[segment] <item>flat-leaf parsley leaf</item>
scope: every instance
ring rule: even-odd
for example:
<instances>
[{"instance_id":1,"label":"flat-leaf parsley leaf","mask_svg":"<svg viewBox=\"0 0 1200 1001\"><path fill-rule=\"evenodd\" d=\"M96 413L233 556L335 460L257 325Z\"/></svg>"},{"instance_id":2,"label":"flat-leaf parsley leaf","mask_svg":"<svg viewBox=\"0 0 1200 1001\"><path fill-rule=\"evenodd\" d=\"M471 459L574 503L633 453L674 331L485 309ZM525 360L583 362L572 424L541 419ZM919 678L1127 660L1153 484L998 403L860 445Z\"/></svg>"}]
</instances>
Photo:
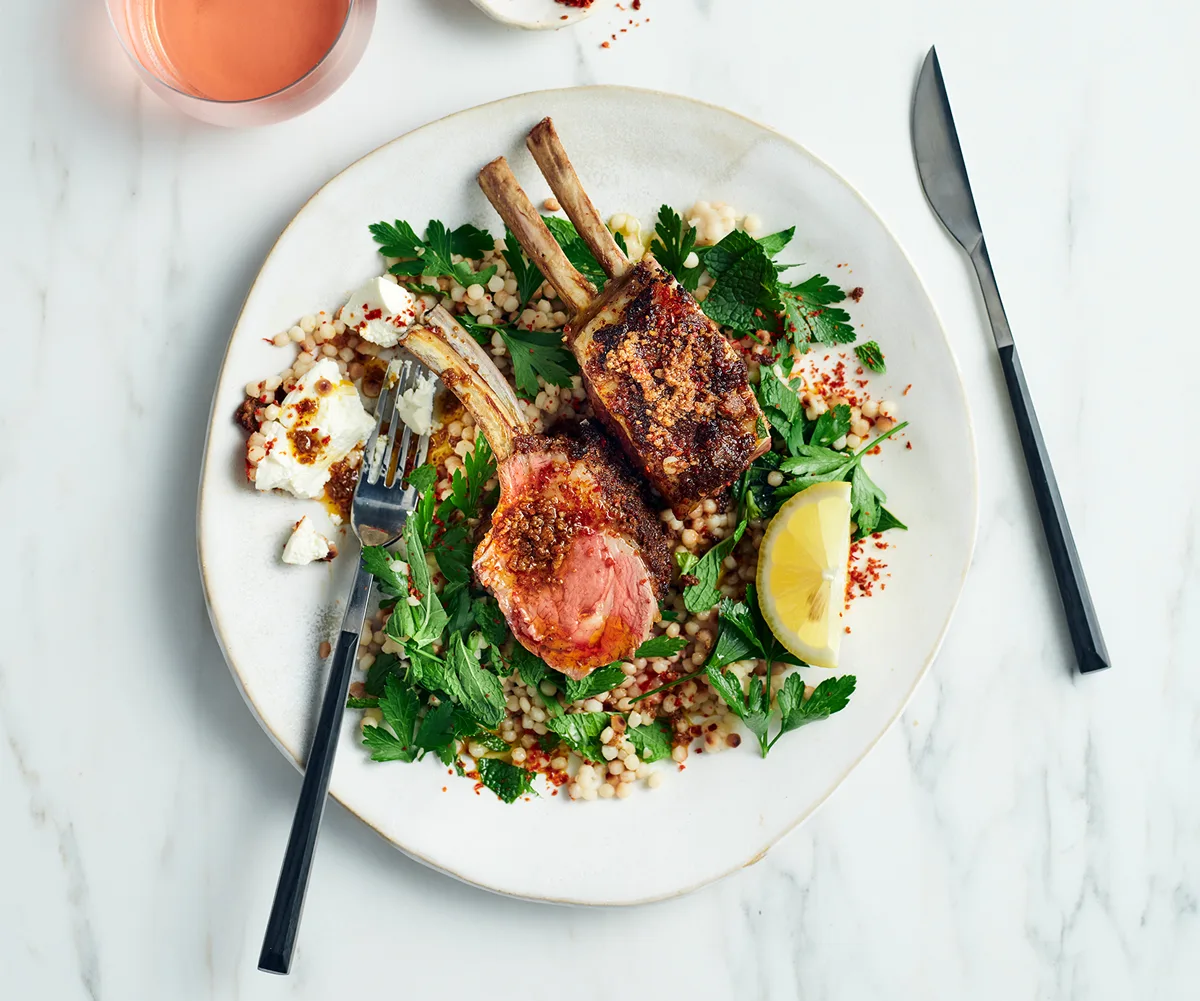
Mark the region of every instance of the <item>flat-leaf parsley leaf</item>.
<instances>
[{"instance_id":1,"label":"flat-leaf parsley leaf","mask_svg":"<svg viewBox=\"0 0 1200 1001\"><path fill-rule=\"evenodd\" d=\"M571 377L579 372L578 364L574 356L565 346L560 333L552 331L530 331L504 327L497 328L507 347L512 361L515 386L519 396L528 400L534 400L541 389L538 379L539 375L548 383L562 387L571 386Z\"/></svg>"}]
</instances>

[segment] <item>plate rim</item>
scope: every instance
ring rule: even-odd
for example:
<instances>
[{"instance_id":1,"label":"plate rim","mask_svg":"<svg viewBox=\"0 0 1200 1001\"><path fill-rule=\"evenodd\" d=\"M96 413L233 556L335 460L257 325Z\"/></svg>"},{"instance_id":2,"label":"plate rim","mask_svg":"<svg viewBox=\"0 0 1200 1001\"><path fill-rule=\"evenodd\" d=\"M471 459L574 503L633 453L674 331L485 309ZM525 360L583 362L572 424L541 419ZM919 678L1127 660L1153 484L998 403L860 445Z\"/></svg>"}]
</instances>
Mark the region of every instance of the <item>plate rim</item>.
<instances>
[{"instance_id":1,"label":"plate rim","mask_svg":"<svg viewBox=\"0 0 1200 1001\"><path fill-rule=\"evenodd\" d=\"M224 380L235 335L249 302L278 246L316 198L348 172L397 142L466 114L529 97L586 91L617 92L676 100L729 115L766 132L793 147L841 182L876 220L899 251L929 305L939 333L946 347L962 401L969 447L971 495L969 540L954 599L947 611L935 641L897 709L868 744L816 800L745 860L679 889L638 898L604 902L560 896L522 894L491 886L437 863L402 844L369 822L331 788L329 795L372 832L411 859L466 884L505 897L543 903L578 906L634 906L682 897L761 861L773 847L813 816L845 782L901 717L940 652L962 597L973 563L978 540L980 503L979 460L974 420L962 370L938 308L909 252L874 206L857 187L804 144L773 127L727 107L669 91L623 85L593 84L581 86L548 88L514 94L455 111L404 132L360 156L327 179L300 206L270 246L246 292L229 334L213 388L197 490L196 535L198 565L207 614L222 655L241 696L262 730L300 774L304 772L300 757L268 726L230 655L211 596L201 526L217 401Z\"/></svg>"}]
</instances>

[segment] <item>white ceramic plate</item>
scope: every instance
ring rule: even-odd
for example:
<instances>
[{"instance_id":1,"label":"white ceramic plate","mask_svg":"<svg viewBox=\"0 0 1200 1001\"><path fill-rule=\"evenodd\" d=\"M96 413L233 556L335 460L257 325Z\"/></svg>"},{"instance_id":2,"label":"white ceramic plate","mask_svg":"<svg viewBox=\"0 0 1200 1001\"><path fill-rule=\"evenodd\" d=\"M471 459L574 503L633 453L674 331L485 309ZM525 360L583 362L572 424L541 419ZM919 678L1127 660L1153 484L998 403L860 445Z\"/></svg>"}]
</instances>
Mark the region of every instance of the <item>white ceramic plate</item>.
<instances>
[{"instance_id":1,"label":"white ceramic plate","mask_svg":"<svg viewBox=\"0 0 1200 1001\"><path fill-rule=\"evenodd\" d=\"M595 4L585 8L570 7L553 0L471 0L475 5L494 19L508 25L533 30L558 29L585 19L591 15L595 8Z\"/></svg>"},{"instance_id":2,"label":"white ceramic plate","mask_svg":"<svg viewBox=\"0 0 1200 1001\"><path fill-rule=\"evenodd\" d=\"M763 217L766 230L798 225L786 258L867 290L852 315L886 350L889 370L873 387L902 401L914 449L891 448L872 461L871 472L911 531L889 535L889 588L852 606L842 663L860 679L849 708L832 719L791 734L764 761L749 747L690 759L684 774L670 770L663 787L619 802L567 803L561 796L507 806L430 760L417 765L371 763L358 742L357 713L347 714L331 788L338 800L406 853L461 879L499 892L538 899L589 904L637 903L687 892L753 861L816 809L896 719L938 650L963 584L973 549L977 511L976 460L970 418L958 371L937 316L909 260L876 214L849 185L797 143L733 113L675 96L622 88L585 88L523 95L451 116L401 137L350 166L315 194L282 234L253 284L230 342L214 401L198 508L200 563L214 628L247 702L280 748L295 761L304 754L324 679L317 645L336 631L356 549L349 539L334 564L287 568L278 559L290 525L304 512L324 517L316 503L256 494L242 475L243 433L231 419L248 383L284 368L284 352L263 342L305 313L339 306L347 292L382 266L366 227L379 219L470 221L499 232L499 221L474 182L478 167L503 152L537 203L550 193L522 144L529 126L551 114L601 213L633 212L649 222L663 201L684 209L696 199L722 200ZM522 862L512 845L537 845L536 862ZM637 831L637 851L621 848Z\"/></svg>"}]
</instances>

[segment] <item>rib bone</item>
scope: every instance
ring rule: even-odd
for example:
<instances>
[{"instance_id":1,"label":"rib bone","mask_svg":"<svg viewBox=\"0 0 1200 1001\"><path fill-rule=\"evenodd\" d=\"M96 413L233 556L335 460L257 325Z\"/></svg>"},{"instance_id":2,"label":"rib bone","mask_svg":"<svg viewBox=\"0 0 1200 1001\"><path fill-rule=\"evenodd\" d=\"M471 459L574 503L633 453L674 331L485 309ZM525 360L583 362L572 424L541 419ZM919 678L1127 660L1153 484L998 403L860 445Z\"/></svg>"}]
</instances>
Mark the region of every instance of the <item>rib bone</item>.
<instances>
[{"instance_id":1,"label":"rib bone","mask_svg":"<svg viewBox=\"0 0 1200 1001\"><path fill-rule=\"evenodd\" d=\"M520 186L505 158L499 157L484 167L477 176L481 188L527 254L575 313L581 312L595 299L597 289L575 269Z\"/></svg>"},{"instance_id":2,"label":"rib bone","mask_svg":"<svg viewBox=\"0 0 1200 1001\"><path fill-rule=\"evenodd\" d=\"M438 306L424 314L424 324L412 327L402 341L404 347L441 378L444 384L458 397L484 433L499 462L513 454L515 437L527 431L519 402L513 390L480 346L443 307Z\"/></svg>"},{"instance_id":3,"label":"rib bone","mask_svg":"<svg viewBox=\"0 0 1200 1001\"><path fill-rule=\"evenodd\" d=\"M562 145L552 120L548 116L535 126L527 138L527 146L566 214L605 272L612 278L618 278L629 268L630 262L611 234L582 185Z\"/></svg>"}]
</instances>

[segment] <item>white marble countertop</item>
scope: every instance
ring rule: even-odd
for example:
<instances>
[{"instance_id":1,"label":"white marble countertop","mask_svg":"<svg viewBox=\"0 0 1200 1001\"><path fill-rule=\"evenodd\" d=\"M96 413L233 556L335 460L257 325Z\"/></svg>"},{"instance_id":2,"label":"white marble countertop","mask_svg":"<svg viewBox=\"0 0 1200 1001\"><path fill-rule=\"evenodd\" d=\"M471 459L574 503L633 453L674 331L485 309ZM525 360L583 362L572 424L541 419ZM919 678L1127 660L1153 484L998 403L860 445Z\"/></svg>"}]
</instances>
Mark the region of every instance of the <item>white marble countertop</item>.
<instances>
[{"instance_id":1,"label":"white marble countertop","mask_svg":"<svg viewBox=\"0 0 1200 1001\"><path fill-rule=\"evenodd\" d=\"M363 65L327 104L294 121L259 131L220 131L178 118L140 85L110 36L99 1L15 4L0 69L1 301L9 305L2 475L11 542L3 573L4 644L0 657L0 971L5 999L328 998L372 991L398 997L690 998L1165 999L1195 997L1200 968L1200 488L1190 405L1200 348L1186 294L1196 276L1200 145L1194 126L1199 16L1187 0L1126 4L1015 0L1006 4L644 0L649 23L600 49L621 16L608 1L586 25L536 36L492 25L465 0L385 0ZM973 402L981 465L981 529L974 567L944 650L904 716L822 811L758 865L685 899L628 911L574 910L515 902L465 887L407 860L335 805L328 813L293 976L280 980L255 972L255 958L300 778L261 732L232 684L208 625L195 564L194 494L206 415L222 347L252 275L283 224L330 174L387 139L451 111L524 90L597 82L633 84L688 94L754 116L803 142L861 188L909 250L944 318ZM998 367L967 263L926 208L907 143L909 95L921 57L937 41L996 269L1116 666L1098 677L1076 678ZM70 458L46 462L47 440Z\"/></svg>"}]
</instances>

